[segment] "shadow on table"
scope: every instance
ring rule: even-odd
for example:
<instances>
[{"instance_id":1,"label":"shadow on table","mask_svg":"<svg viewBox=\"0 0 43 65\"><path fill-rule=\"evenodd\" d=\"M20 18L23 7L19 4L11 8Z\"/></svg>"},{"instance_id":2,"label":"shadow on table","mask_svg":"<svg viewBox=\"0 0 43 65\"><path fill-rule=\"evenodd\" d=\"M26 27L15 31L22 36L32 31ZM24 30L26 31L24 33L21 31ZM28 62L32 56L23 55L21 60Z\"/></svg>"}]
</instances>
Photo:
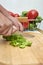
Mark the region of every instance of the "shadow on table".
<instances>
[{"instance_id":1,"label":"shadow on table","mask_svg":"<svg viewBox=\"0 0 43 65\"><path fill-rule=\"evenodd\" d=\"M0 65L43 65L43 63L35 64L7 64L0 62Z\"/></svg>"},{"instance_id":2,"label":"shadow on table","mask_svg":"<svg viewBox=\"0 0 43 65\"><path fill-rule=\"evenodd\" d=\"M43 63L39 63L37 64L18 64L21 65L43 65Z\"/></svg>"},{"instance_id":3,"label":"shadow on table","mask_svg":"<svg viewBox=\"0 0 43 65\"><path fill-rule=\"evenodd\" d=\"M6 64L2 62L0 62L0 65L12 65L10 64Z\"/></svg>"}]
</instances>

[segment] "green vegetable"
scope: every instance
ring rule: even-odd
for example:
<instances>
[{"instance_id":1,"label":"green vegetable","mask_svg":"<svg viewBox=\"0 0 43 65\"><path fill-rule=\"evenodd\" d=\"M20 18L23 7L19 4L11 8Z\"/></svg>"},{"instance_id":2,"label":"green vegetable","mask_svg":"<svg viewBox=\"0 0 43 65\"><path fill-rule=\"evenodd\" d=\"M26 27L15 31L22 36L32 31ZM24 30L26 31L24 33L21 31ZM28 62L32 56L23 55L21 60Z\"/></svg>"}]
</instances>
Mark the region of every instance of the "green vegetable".
<instances>
[{"instance_id":1,"label":"green vegetable","mask_svg":"<svg viewBox=\"0 0 43 65\"><path fill-rule=\"evenodd\" d=\"M37 16L36 20L35 18L34 21L31 21L28 29L32 31L37 29L37 24L35 23L40 23L43 19L41 16Z\"/></svg>"},{"instance_id":2,"label":"green vegetable","mask_svg":"<svg viewBox=\"0 0 43 65\"><path fill-rule=\"evenodd\" d=\"M37 19L43 20L43 18L40 16L38 16Z\"/></svg>"},{"instance_id":3,"label":"green vegetable","mask_svg":"<svg viewBox=\"0 0 43 65\"><path fill-rule=\"evenodd\" d=\"M2 37L8 41L10 41L10 45L17 47L15 46L17 46L21 48L25 48L27 46L31 46L32 42L31 41L27 41L22 35L18 34L14 34L10 36L4 36Z\"/></svg>"},{"instance_id":4,"label":"green vegetable","mask_svg":"<svg viewBox=\"0 0 43 65\"><path fill-rule=\"evenodd\" d=\"M26 47L25 44L23 45L18 46L21 48L25 48Z\"/></svg>"},{"instance_id":5,"label":"green vegetable","mask_svg":"<svg viewBox=\"0 0 43 65\"><path fill-rule=\"evenodd\" d=\"M14 40L15 41L11 41L10 44L10 45L14 46L18 46L20 44L18 42Z\"/></svg>"},{"instance_id":6,"label":"green vegetable","mask_svg":"<svg viewBox=\"0 0 43 65\"><path fill-rule=\"evenodd\" d=\"M26 17L27 11L22 11L22 13L21 17Z\"/></svg>"},{"instance_id":7,"label":"green vegetable","mask_svg":"<svg viewBox=\"0 0 43 65\"><path fill-rule=\"evenodd\" d=\"M27 14L27 11L23 11L22 14L25 15Z\"/></svg>"},{"instance_id":8,"label":"green vegetable","mask_svg":"<svg viewBox=\"0 0 43 65\"><path fill-rule=\"evenodd\" d=\"M41 16L38 16L35 21L36 23L40 23L43 19Z\"/></svg>"},{"instance_id":9,"label":"green vegetable","mask_svg":"<svg viewBox=\"0 0 43 65\"><path fill-rule=\"evenodd\" d=\"M20 15L20 17L26 17L24 15Z\"/></svg>"},{"instance_id":10,"label":"green vegetable","mask_svg":"<svg viewBox=\"0 0 43 65\"><path fill-rule=\"evenodd\" d=\"M35 30L35 24L31 23L30 22L29 29L29 30L33 30L31 31Z\"/></svg>"},{"instance_id":11,"label":"green vegetable","mask_svg":"<svg viewBox=\"0 0 43 65\"><path fill-rule=\"evenodd\" d=\"M27 46L31 46L32 42L31 41L27 41Z\"/></svg>"}]
</instances>

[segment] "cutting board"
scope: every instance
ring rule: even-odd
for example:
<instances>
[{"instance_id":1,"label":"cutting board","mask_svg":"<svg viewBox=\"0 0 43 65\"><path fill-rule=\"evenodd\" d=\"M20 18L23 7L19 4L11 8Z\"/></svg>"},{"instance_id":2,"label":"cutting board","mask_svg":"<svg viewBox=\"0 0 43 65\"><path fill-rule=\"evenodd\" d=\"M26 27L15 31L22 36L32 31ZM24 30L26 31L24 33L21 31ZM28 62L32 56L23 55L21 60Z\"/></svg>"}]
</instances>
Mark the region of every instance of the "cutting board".
<instances>
[{"instance_id":1,"label":"cutting board","mask_svg":"<svg viewBox=\"0 0 43 65\"><path fill-rule=\"evenodd\" d=\"M28 40L32 41L32 46L31 47L27 47L23 49L22 49L18 47L14 47L8 44L10 43L6 41L1 37L3 36L0 36L0 65L43 65L43 34L42 33L30 32L26 32L22 34L24 35L23 36Z\"/></svg>"}]
</instances>

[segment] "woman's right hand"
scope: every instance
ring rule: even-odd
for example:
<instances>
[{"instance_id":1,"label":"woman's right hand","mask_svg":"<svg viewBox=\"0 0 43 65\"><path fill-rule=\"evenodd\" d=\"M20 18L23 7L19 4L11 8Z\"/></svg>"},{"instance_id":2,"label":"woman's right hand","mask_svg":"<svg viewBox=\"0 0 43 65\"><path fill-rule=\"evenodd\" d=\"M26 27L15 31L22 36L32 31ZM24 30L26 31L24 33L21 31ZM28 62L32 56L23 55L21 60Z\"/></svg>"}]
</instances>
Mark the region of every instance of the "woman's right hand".
<instances>
[{"instance_id":1,"label":"woman's right hand","mask_svg":"<svg viewBox=\"0 0 43 65\"><path fill-rule=\"evenodd\" d=\"M12 17L5 8L1 5L0 6L0 34L6 36L8 36L16 32L17 30L22 31L23 31L23 27L21 23L19 22L17 18Z\"/></svg>"},{"instance_id":2,"label":"woman's right hand","mask_svg":"<svg viewBox=\"0 0 43 65\"><path fill-rule=\"evenodd\" d=\"M13 22L11 21L5 16L0 12L0 34L6 36L8 36L14 33L18 30L23 31L23 28L21 23L20 23L15 17Z\"/></svg>"}]
</instances>

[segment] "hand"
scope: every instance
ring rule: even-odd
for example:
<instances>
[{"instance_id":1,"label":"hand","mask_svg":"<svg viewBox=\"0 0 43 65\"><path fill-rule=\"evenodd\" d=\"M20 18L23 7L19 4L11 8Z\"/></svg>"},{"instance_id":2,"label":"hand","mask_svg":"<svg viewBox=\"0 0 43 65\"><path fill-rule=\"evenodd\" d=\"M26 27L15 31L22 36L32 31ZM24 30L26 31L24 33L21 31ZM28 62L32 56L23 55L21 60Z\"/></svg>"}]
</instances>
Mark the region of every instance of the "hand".
<instances>
[{"instance_id":1,"label":"hand","mask_svg":"<svg viewBox=\"0 0 43 65\"><path fill-rule=\"evenodd\" d=\"M14 33L18 30L23 31L23 28L20 22L15 18L13 20L15 21L9 20L9 19L0 12L0 34L6 36L8 36ZM10 20L11 19L12 18L11 16Z\"/></svg>"}]
</instances>

